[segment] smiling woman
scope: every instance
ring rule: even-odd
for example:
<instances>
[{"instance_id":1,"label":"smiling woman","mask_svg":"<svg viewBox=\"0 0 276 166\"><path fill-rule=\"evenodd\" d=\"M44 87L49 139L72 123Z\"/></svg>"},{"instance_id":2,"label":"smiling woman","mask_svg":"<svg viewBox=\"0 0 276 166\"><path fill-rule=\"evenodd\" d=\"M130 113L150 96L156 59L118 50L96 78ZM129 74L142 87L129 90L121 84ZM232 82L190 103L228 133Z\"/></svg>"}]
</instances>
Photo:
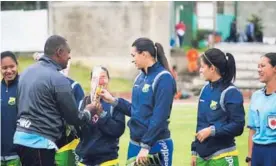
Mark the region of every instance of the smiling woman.
<instances>
[{"instance_id":1,"label":"smiling woman","mask_svg":"<svg viewBox=\"0 0 276 166\"><path fill-rule=\"evenodd\" d=\"M5 81L7 85L9 81L13 81L17 75L18 74L18 70L17 67L18 63L16 58L14 54L12 52L8 51L1 53L1 71L4 81Z\"/></svg>"},{"instance_id":2,"label":"smiling woman","mask_svg":"<svg viewBox=\"0 0 276 166\"><path fill-rule=\"evenodd\" d=\"M132 91L132 104L122 98L117 99L110 94L107 90L103 90L101 95L103 99L112 104L116 108L124 114L131 117L128 123L130 131L130 139L127 158L128 160L128 165L134 164L133 162L140 164L151 162L151 160L148 156L160 158L160 165L165 165L172 166L173 150L173 140L171 139L169 127L169 121L172 105L174 95L176 91L176 84L174 79L169 71L169 65L164 53L163 46L159 43L155 43L151 40L147 38L139 38L132 43L131 54L133 58L133 62L139 70L141 70L140 74L136 77Z\"/></svg>"},{"instance_id":3,"label":"smiling woman","mask_svg":"<svg viewBox=\"0 0 276 166\"><path fill-rule=\"evenodd\" d=\"M12 52L8 51L1 53L1 73L3 78L1 82L1 131L5 131L5 134L1 134L1 166L5 166L13 164L13 165L17 166L21 165L13 143L13 136L15 131L16 125L16 119L17 115L16 108L16 95L18 79L18 64L17 60L15 56Z\"/></svg>"},{"instance_id":4,"label":"smiling woman","mask_svg":"<svg viewBox=\"0 0 276 166\"><path fill-rule=\"evenodd\" d=\"M259 77L259 81L266 84L264 88L255 92L252 96L249 109L248 118L249 137L248 138L248 157L246 158L246 162L251 162L251 166L258 166L256 165L269 166L276 165L276 105L275 100L276 102L276 53L269 53L261 57L258 67Z\"/></svg>"}]
</instances>

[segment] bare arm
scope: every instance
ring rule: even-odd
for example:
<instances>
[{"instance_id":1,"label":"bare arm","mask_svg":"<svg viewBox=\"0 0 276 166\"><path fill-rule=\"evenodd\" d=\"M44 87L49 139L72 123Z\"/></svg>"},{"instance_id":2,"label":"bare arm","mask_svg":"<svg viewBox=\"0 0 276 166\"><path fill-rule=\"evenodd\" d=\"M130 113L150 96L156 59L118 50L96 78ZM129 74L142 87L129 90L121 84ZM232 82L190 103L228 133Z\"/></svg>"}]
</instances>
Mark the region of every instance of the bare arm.
<instances>
[{"instance_id":1,"label":"bare arm","mask_svg":"<svg viewBox=\"0 0 276 166\"><path fill-rule=\"evenodd\" d=\"M250 157L251 159L252 153L253 143L252 138L256 131L252 129L249 129L248 144L248 157Z\"/></svg>"}]
</instances>

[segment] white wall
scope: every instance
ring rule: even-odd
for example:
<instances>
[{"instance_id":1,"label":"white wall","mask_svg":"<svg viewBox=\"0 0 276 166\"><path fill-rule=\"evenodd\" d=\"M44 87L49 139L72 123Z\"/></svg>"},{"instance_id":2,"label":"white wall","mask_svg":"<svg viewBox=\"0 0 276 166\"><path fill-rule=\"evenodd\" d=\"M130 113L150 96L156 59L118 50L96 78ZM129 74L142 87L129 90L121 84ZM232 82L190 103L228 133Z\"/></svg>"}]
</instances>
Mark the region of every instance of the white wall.
<instances>
[{"instance_id":1,"label":"white wall","mask_svg":"<svg viewBox=\"0 0 276 166\"><path fill-rule=\"evenodd\" d=\"M21 11L1 11L1 51L5 51L8 50L16 52L24 52L43 51L44 44L48 36L48 14L47 10Z\"/></svg>"}]
</instances>

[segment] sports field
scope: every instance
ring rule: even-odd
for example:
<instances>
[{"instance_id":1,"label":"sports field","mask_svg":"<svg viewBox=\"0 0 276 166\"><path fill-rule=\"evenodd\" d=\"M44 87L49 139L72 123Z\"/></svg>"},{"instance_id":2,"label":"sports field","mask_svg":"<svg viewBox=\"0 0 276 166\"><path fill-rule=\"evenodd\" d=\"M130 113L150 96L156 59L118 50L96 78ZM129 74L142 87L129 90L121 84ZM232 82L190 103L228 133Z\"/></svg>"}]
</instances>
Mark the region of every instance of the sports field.
<instances>
[{"instance_id":1,"label":"sports field","mask_svg":"<svg viewBox=\"0 0 276 166\"><path fill-rule=\"evenodd\" d=\"M185 104L185 100L184 103L178 104L174 104L170 120L171 121L170 126L173 142L174 140L174 147L173 166L189 166L191 154L190 151L190 145L194 137L196 121L196 111L197 107L196 104ZM69 76L80 83L87 94L90 85L89 81L91 69L85 68L78 64L76 64L71 66ZM242 136L238 137L236 141L239 153L240 162L240 166L246 166L244 160L247 154L247 142L248 130L246 127ZM110 84L110 89L114 92L127 92L131 90L132 85L132 81L122 79L112 78ZM126 158L127 154L127 150L129 138L129 131L127 126L125 132L120 141L120 152L119 150L120 165L125 165ZM20 57L19 60L19 70L21 71L34 62L31 58L24 58ZM112 71L110 71L111 77L112 77ZM245 106L246 110L248 107L246 104Z\"/></svg>"},{"instance_id":2,"label":"sports field","mask_svg":"<svg viewBox=\"0 0 276 166\"><path fill-rule=\"evenodd\" d=\"M173 108L170 120L171 121L170 126L173 142L174 140L174 147L173 166L189 166L191 153L190 152L190 147L191 143L194 138L195 129L196 121L196 110L197 106L194 104L175 104ZM240 159L240 166L246 166L244 160L247 155L247 142L248 130L246 127L242 136L237 137L236 141ZM127 127L124 134L120 140L120 151L119 155L121 165L125 164L127 153L127 149L129 138L129 131ZM246 104L244 108L247 108Z\"/></svg>"}]
</instances>

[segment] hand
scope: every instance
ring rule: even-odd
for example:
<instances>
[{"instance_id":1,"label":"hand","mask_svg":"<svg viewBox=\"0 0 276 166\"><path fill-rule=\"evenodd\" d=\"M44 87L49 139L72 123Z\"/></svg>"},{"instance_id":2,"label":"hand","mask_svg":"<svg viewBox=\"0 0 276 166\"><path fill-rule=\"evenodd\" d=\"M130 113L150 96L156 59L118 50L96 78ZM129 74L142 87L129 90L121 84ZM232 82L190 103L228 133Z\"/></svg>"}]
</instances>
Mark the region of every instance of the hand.
<instances>
[{"instance_id":1,"label":"hand","mask_svg":"<svg viewBox=\"0 0 276 166\"><path fill-rule=\"evenodd\" d=\"M201 130L197 133L196 133L195 137L196 135L197 138L201 143L207 138L211 135L211 128L209 127L207 128L205 128Z\"/></svg>"},{"instance_id":2,"label":"hand","mask_svg":"<svg viewBox=\"0 0 276 166\"><path fill-rule=\"evenodd\" d=\"M96 114L97 110L95 109L97 109L95 105L93 104L87 104L85 108L85 110L88 110L91 114L91 116L94 116Z\"/></svg>"},{"instance_id":3,"label":"hand","mask_svg":"<svg viewBox=\"0 0 276 166\"><path fill-rule=\"evenodd\" d=\"M95 102L94 104L96 108L96 114L99 115L103 112L103 110L102 106L100 102Z\"/></svg>"},{"instance_id":4,"label":"hand","mask_svg":"<svg viewBox=\"0 0 276 166\"><path fill-rule=\"evenodd\" d=\"M106 90L107 89L102 89L100 94L99 95L102 99L108 103L114 103L115 102L115 98L110 94L111 93Z\"/></svg>"},{"instance_id":5,"label":"hand","mask_svg":"<svg viewBox=\"0 0 276 166\"><path fill-rule=\"evenodd\" d=\"M248 166L251 166L251 160L249 161L246 161L248 163ZM252 158L249 154L248 157L247 156L246 159L247 160L247 158L248 158L252 159ZM250 154L251 154L251 153L250 152ZM249 157L249 156L250 156L251 157Z\"/></svg>"},{"instance_id":6,"label":"hand","mask_svg":"<svg viewBox=\"0 0 276 166\"><path fill-rule=\"evenodd\" d=\"M93 102L93 103L86 105L85 109L89 110L91 114L92 118L95 114L100 115L103 110L101 105L100 102Z\"/></svg>"},{"instance_id":7,"label":"hand","mask_svg":"<svg viewBox=\"0 0 276 166\"><path fill-rule=\"evenodd\" d=\"M196 156L192 156L191 161L191 166L196 166Z\"/></svg>"},{"instance_id":8,"label":"hand","mask_svg":"<svg viewBox=\"0 0 276 166\"><path fill-rule=\"evenodd\" d=\"M143 165L147 164L148 160L147 162L148 153L149 155L149 150L144 148L142 148L139 153L137 157L136 158L136 163L139 164L143 164L141 165L145 164Z\"/></svg>"}]
</instances>

